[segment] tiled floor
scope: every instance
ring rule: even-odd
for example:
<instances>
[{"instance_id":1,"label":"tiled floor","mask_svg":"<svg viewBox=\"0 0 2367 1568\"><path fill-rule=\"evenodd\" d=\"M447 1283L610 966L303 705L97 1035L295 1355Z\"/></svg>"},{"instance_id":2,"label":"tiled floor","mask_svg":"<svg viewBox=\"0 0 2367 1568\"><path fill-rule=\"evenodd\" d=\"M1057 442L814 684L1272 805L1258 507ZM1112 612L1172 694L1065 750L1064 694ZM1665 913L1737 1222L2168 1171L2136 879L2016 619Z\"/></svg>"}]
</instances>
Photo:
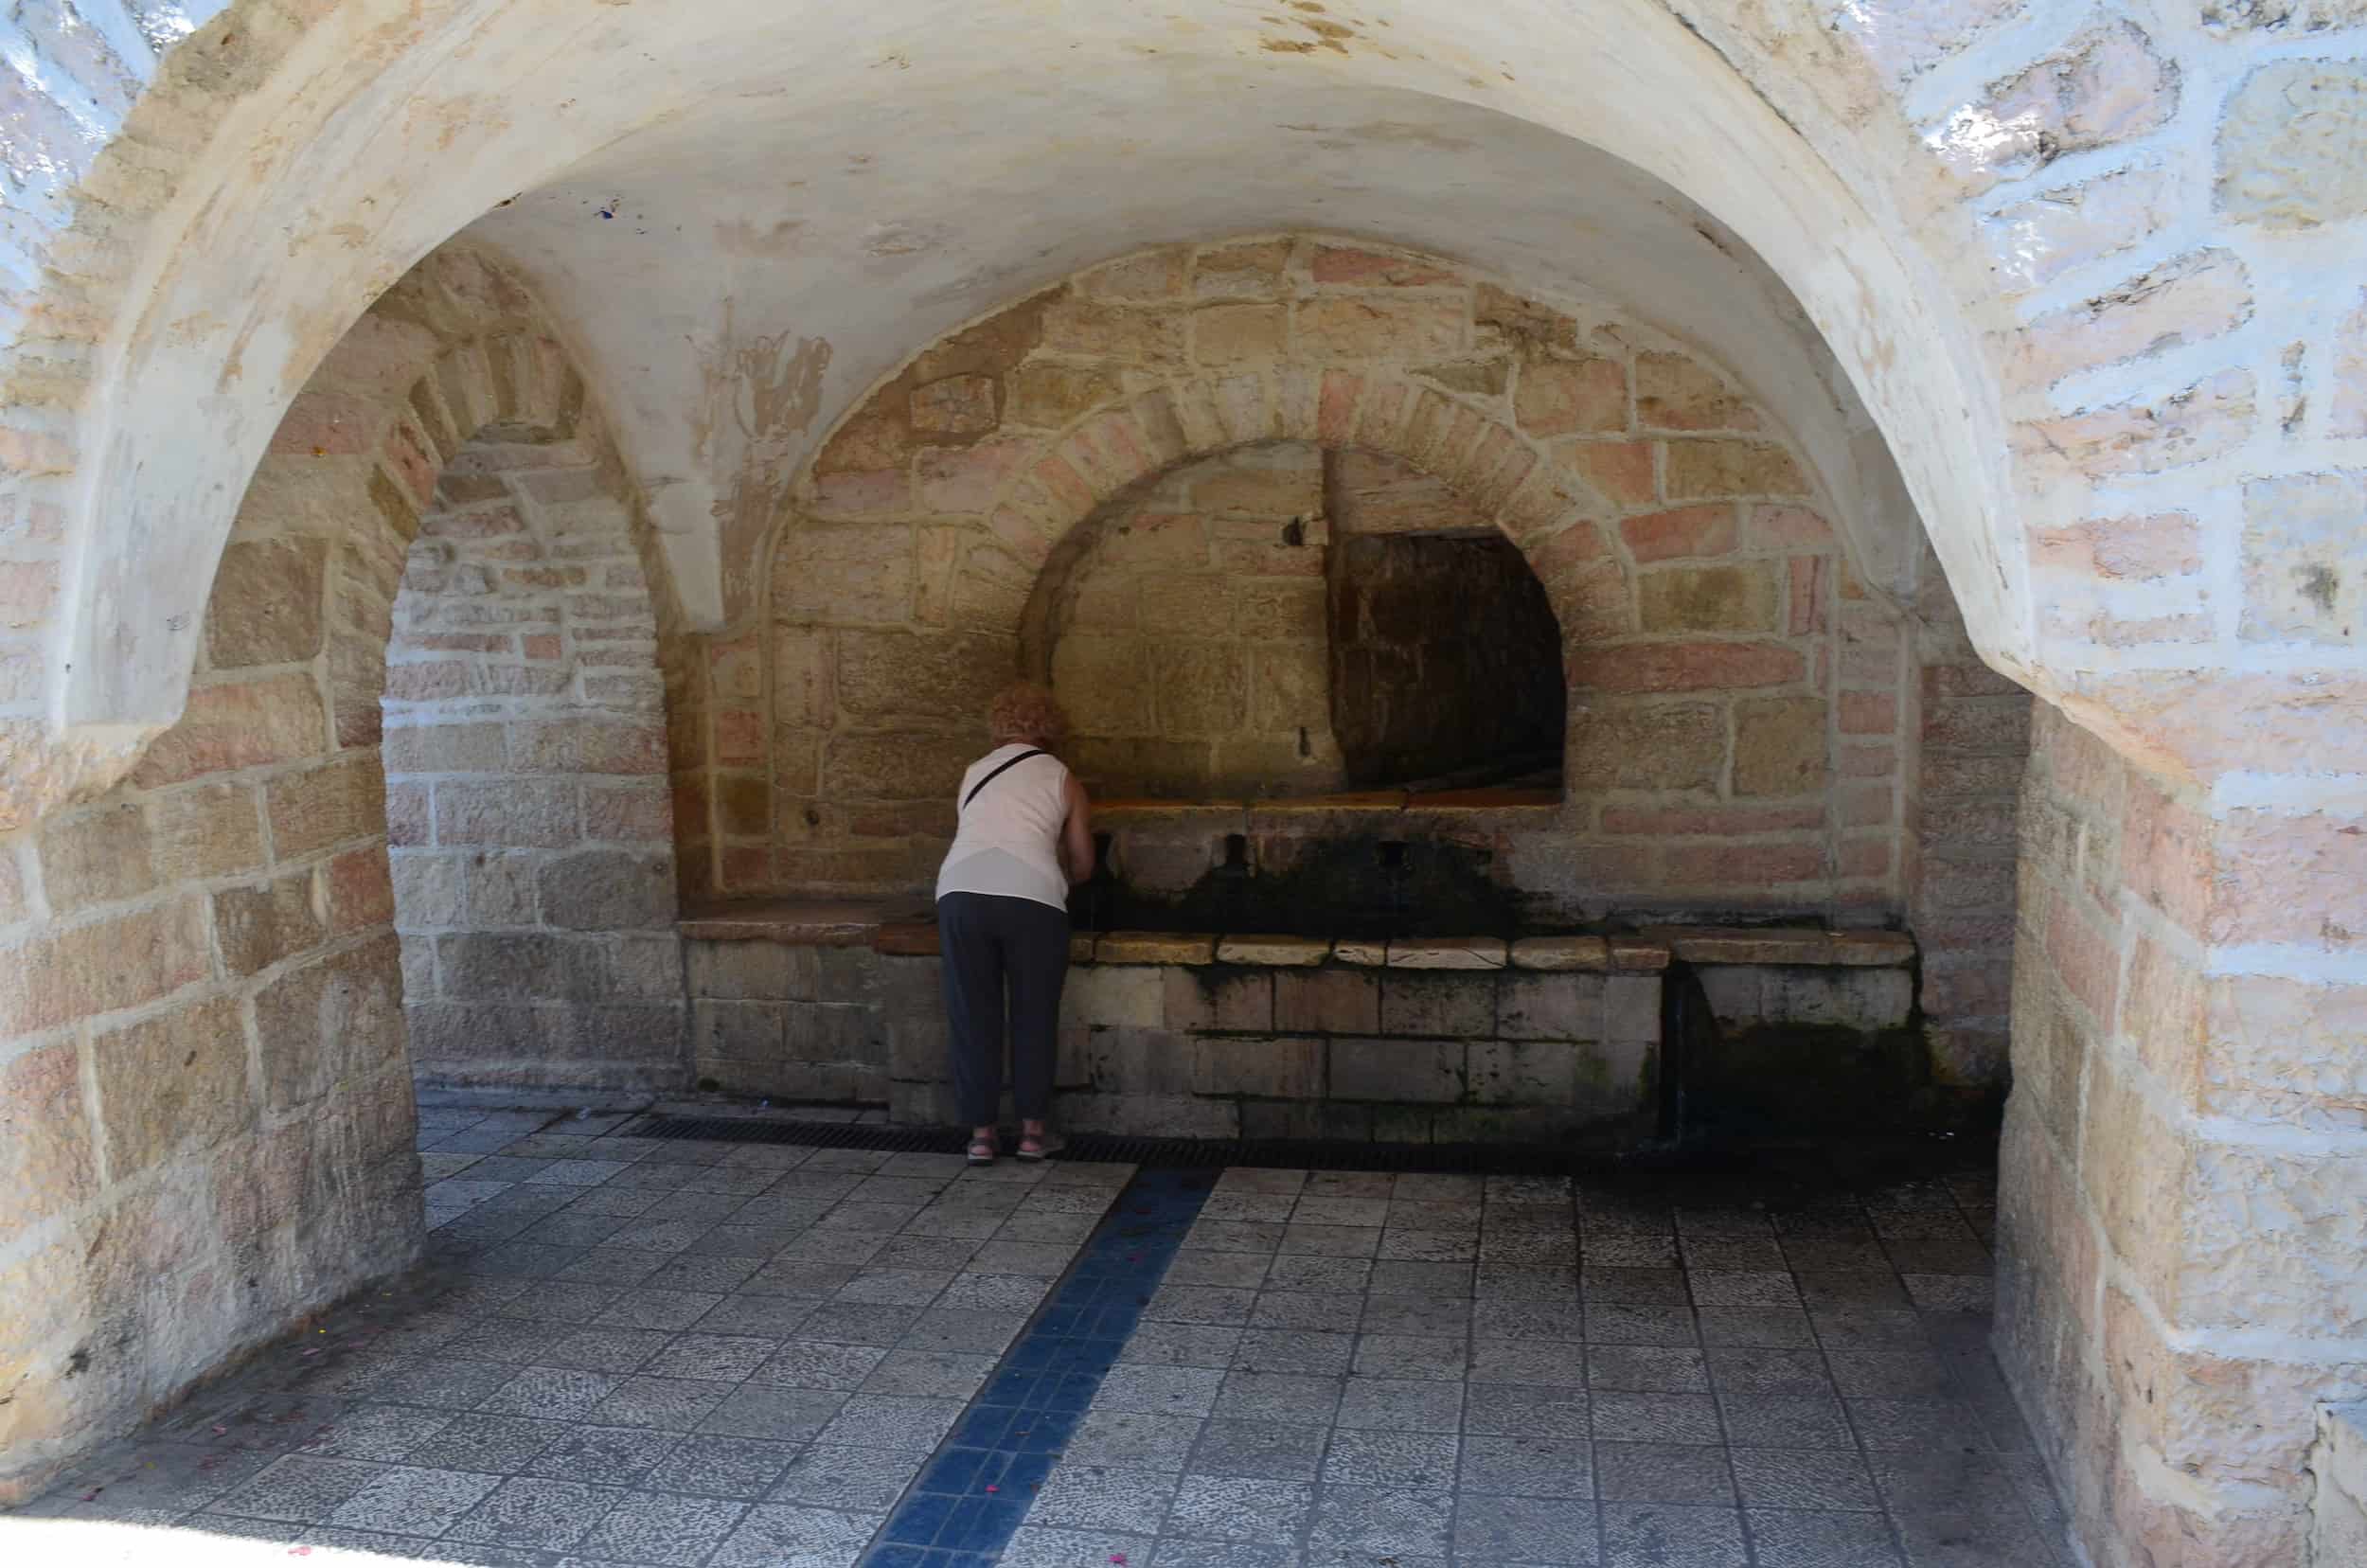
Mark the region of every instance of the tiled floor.
<instances>
[{"instance_id":1,"label":"tiled floor","mask_svg":"<svg viewBox=\"0 0 2367 1568\"><path fill-rule=\"evenodd\" d=\"M543 1567L846 1568L1444 1568L1448 1563L1765 1568L2020 1568L2063 1562L2056 1510L2013 1405L1986 1354L1988 1184L1984 1177L1898 1185L1860 1199L1758 1207L1728 1179L1550 1180L1232 1169L1217 1180L1073 1164L966 1170L957 1157L628 1139L609 1118L426 1110L421 1133L436 1261L414 1282L349 1307L0 1523L0 1561L150 1564L412 1561Z\"/></svg>"}]
</instances>

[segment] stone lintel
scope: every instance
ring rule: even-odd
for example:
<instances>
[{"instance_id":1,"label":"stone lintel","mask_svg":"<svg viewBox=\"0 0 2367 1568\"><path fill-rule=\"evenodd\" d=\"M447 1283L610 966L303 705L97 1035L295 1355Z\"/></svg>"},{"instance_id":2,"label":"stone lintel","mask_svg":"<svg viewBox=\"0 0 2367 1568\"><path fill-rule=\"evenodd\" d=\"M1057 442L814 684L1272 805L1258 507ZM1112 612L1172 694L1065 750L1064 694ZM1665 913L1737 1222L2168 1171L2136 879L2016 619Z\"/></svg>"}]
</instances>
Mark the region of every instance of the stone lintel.
<instances>
[{"instance_id":1,"label":"stone lintel","mask_svg":"<svg viewBox=\"0 0 2367 1568\"><path fill-rule=\"evenodd\" d=\"M1516 968L1537 971L1600 971L1611 968L1610 944L1601 936L1570 935L1522 938L1512 942L1508 953L1509 962Z\"/></svg>"},{"instance_id":2,"label":"stone lintel","mask_svg":"<svg viewBox=\"0 0 2367 1568\"><path fill-rule=\"evenodd\" d=\"M1388 944L1383 940L1342 939L1334 943L1333 957L1343 964L1369 967L1382 967L1387 961Z\"/></svg>"},{"instance_id":3,"label":"stone lintel","mask_svg":"<svg viewBox=\"0 0 2367 1568\"><path fill-rule=\"evenodd\" d=\"M890 909L881 903L858 900L808 900L716 905L682 918L676 928L686 941L768 941L795 946L863 946L871 944L881 926L889 922Z\"/></svg>"},{"instance_id":4,"label":"stone lintel","mask_svg":"<svg viewBox=\"0 0 2367 1568\"><path fill-rule=\"evenodd\" d=\"M1398 938L1387 944L1386 966L1395 969L1443 970L1497 970L1506 966L1506 942L1497 937Z\"/></svg>"},{"instance_id":5,"label":"stone lintel","mask_svg":"<svg viewBox=\"0 0 2367 1568\"><path fill-rule=\"evenodd\" d=\"M1701 964L1778 965L1823 967L1893 967L1912 962L1915 950L1912 936L1904 933L1871 931L1830 932L1818 928L1735 928L1669 926L1649 929L1644 935L1665 945L1678 959Z\"/></svg>"},{"instance_id":6,"label":"stone lintel","mask_svg":"<svg viewBox=\"0 0 2367 1568\"><path fill-rule=\"evenodd\" d=\"M1221 938L1215 953L1219 963L1269 967L1308 967L1322 964L1331 953L1333 945L1329 939L1285 935L1232 935Z\"/></svg>"},{"instance_id":7,"label":"stone lintel","mask_svg":"<svg viewBox=\"0 0 2367 1568\"><path fill-rule=\"evenodd\" d=\"M1101 964L1112 964L1204 966L1214 961L1217 937L1211 935L1145 932L1120 932L1102 935L1095 944L1095 962Z\"/></svg>"},{"instance_id":8,"label":"stone lintel","mask_svg":"<svg viewBox=\"0 0 2367 1568\"><path fill-rule=\"evenodd\" d=\"M1611 965L1613 971L1646 972L1664 970L1670 961L1671 950L1667 943L1647 937L1613 936L1607 939Z\"/></svg>"}]
</instances>

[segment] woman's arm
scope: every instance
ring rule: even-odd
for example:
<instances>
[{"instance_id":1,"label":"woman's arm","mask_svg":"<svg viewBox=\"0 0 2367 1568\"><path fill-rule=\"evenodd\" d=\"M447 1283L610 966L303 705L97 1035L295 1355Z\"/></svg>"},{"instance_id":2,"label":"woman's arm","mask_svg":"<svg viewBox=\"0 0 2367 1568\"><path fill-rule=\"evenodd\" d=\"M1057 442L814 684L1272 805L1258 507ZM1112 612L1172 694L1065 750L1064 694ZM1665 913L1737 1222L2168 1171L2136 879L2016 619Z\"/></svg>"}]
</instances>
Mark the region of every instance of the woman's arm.
<instances>
[{"instance_id":1,"label":"woman's arm","mask_svg":"<svg viewBox=\"0 0 2367 1568\"><path fill-rule=\"evenodd\" d=\"M1072 775L1067 781L1068 812L1062 830L1061 846L1067 873L1072 884L1083 883L1093 877L1095 867L1095 848L1091 825L1089 797L1082 784Z\"/></svg>"}]
</instances>

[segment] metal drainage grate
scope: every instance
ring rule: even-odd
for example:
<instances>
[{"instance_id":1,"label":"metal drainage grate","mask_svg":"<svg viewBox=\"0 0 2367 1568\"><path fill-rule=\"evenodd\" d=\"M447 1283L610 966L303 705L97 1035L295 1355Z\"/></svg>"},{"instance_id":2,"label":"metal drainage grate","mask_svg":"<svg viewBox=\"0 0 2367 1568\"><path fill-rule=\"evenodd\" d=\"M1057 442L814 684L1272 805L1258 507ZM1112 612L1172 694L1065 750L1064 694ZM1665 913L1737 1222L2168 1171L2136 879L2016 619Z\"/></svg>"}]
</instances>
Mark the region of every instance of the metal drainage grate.
<instances>
[{"instance_id":1,"label":"metal drainage grate","mask_svg":"<svg viewBox=\"0 0 2367 1568\"><path fill-rule=\"evenodd\" d=\"M1562 1149L1547 1146L1352 1143L1305 1140L1207 1140L1080 1133L1068 1135L1058 1158L1167 1168L1215 1168L1237 1166L1339 1171L1566 1175L1655 1168L1717 1169L1725 1164L1695 1154L1682 1158ZM773 1144L903 1152L961 1152L968 1145L967 1133L958 1129L908 1128L737 1117L695 1117L652 1113L617 1130L620 1135L654 1139Z\"/></svg>"}]
</instances>

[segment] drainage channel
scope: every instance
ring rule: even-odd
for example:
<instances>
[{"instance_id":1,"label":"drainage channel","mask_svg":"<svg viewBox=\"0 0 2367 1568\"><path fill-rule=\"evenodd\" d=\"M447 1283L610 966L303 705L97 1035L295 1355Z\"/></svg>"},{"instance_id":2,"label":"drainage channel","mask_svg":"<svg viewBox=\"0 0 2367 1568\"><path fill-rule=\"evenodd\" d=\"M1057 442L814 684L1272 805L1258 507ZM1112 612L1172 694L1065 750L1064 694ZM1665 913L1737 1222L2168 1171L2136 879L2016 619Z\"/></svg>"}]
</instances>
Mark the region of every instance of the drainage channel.
<instances>
[{"instance_id":1,"label":"drainage channel","mask_svg":"<svg viewBox=\"0 0 2367 1568\"><path fill-rule=\"evenodd\" d=\"M1635 1160L1542 1146L1359 1143L1308 1140L1204 1140L1096 1133L1067 1134L1059 1157L1077 1161L1132 1164L1147 1168L1206 1170L1246 1167L1337 1171L1554 1175L1593 1174L1635 1167ZM962 1152L968 1136L960 1129L905 1128L744 1117L696 1117L651 1112L617 1130L618 1135L639 1138L770 1144L904 1152Z\"/></svg>"}]
</instances>

